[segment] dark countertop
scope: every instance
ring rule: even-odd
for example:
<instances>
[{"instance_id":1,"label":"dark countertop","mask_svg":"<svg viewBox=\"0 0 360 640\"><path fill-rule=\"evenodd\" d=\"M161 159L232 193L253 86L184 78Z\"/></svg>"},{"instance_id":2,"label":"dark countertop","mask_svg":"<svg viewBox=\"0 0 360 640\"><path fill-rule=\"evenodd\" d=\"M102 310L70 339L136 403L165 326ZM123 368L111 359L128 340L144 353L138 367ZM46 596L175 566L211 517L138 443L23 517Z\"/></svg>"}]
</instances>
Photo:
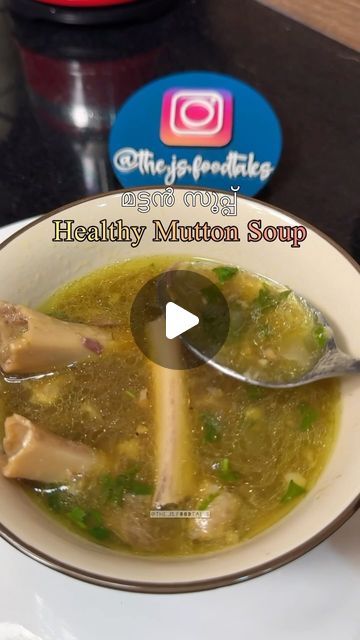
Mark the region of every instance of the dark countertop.
<instances>
[{"instance_id":1,"label":"dark countertop","mask_svg":"<svg viewBox=\"0 0 360 640\"><path fill-rule=\"evenodd\" d=\"M12 21L4 9L0 13L0 225L45 212L84 196L119 188L111 169L107 154L107 135L114 114L125 98L145 82L169 73L186 70L208 70L232 74L259 89L272 103L281 121L284 135L284 148L281 162L271 182L257 197L304 218L319 227L346 249L360 262L359 168L360 164L359 126L359 57L352 51L251 0L182 0L168 13L147 24L119 25L98 28L70 27L38 22ZM88 124L84 126L83 118L84 110Z\"/></svg>"}]
</instances>

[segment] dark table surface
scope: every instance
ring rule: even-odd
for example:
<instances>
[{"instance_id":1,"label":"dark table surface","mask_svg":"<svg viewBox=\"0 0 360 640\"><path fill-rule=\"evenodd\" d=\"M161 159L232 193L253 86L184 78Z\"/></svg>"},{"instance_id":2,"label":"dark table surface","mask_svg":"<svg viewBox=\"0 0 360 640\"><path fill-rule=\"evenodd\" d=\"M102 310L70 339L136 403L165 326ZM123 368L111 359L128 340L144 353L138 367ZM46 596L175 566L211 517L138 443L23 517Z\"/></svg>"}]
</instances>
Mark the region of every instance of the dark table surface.
<instances>
[{"instance_id":1,"label":"dark table surface","mask_svg":"<svg viewBox=\"0 0 360 640\"><path fill-rule=\"evenodd\" d=\"M119 188L111 169L107 154L107 136L115 113L123 101L138 87L150 80L169 73L186 70L209 70L231 74L253 85L271 101L281 121L284 135L284 148L281 162L271 182L257 197L310 221L334 239L360 261L359 170L360 163L359 114L360 58L352 51L250 0L182 0L166 14L146 24L116 25L88 28L12 19L4 9L0 10L0 225L45 212L81 197Z\"/></svg>"}]
</instances>

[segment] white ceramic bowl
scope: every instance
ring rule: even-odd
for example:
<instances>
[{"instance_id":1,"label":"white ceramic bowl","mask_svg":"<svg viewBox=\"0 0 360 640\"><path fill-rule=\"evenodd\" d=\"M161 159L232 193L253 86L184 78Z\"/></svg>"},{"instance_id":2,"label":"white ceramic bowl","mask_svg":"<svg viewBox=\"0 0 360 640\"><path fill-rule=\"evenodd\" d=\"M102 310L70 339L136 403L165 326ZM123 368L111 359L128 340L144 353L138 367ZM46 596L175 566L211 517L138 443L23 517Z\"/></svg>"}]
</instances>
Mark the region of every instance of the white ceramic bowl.
<instances>
[{"instance_id":1,"label":"white ceramic bowl","mask_svg":"<svg viewBox=\"0 0 360 640\"><path fill-rule=\"evenodd\" d=\"M184 189L175 189L175 205L167 209L154 208L147 214L137 213L136 209L122 206L122 192L116 192L70 205L41 218L16 234L0 246L0 299L36 306L59 286L103 265L142 255L177 253L209 257L224 263L233 263L284 283L303 295L322 310L334 328L340 346L355 356L360 356L360 287L359 268L341 248L308 224L260 202L239 197L237 219L212 214L207 208L187 208L183 202ZM50 567L72 576L97 584L137 591L160 592L177 592L211 588L250 578L271 570L303 554L335 531L357 509L360 492L360 438L359 375L342 380L342 408L340 432L331 458L315 487L291 513L268 530L242 545L214 554L183 559L152 558L127 555L103 548L73 534L60 526L44 513L37 509L16 483L0 478L1 535L19 550ZM167 242L153 243L150 228L136 250L124 243L52 243L53 219L74 219L78 225L96 224L104 217L110 222L122 218L126 224L150 224L153 218L161 219L164 225L176 217L185 225L198 221L221 225L236 224L241 228L241 243L189 243L182 245ZM246 238L247 222L259 218L264 225L305 225L309 235L300 248L292 248L288 243L272 242L247 243Z\"/></svg>"}]
</instances>

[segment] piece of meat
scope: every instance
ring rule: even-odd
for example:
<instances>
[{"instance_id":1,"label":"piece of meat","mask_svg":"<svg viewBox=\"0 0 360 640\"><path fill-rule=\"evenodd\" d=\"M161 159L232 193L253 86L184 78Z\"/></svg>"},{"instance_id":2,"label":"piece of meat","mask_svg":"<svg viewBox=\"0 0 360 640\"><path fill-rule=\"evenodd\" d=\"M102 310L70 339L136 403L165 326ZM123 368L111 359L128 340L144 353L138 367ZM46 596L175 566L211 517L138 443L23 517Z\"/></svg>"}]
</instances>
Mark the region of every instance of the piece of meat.
<instances>
[{"instance_id":1,"label":"piece of meat","mask_svg":"<svg viewBox=\"0 0 360 640\"><path fill-rule=\"evenodd\" d=\"M64 366L68 366L91 357L100 355L104 349L111 341L111 331L93 326L62 321L21 305L17 305L0 301L0 368L7 374L30 374L45 373Z\"/></svg>"},{"instance_id":2,"label":"piece of meat","mask_svg":"<svg viewBox=\"0 0 360 640\"><path fill-rule=\"evenodd\" d=\"M4 476L8 478L16 478L49 483L65 482L75 475L88 473L98 462L97 455L93 449L84 444L71 441L46 431L21 415L15 414L5 419L5 436L3 442L3 446L7 461L2 470Z\"/></svg>"},{"instance_id":3,"label":"piece of meat","mask_svg":"<svg viewBox=\"0 0 360 640\"><path fill-rule=\"evenodd\" d=\"M234 526L239 512L239 501L234 495L224 490L211 501L207 509L210 513L210 517L200 516L189 521L189 536L192 540L203 541L214 541L224 537Z\"/></svg>"},{"instance_id":4,"label":"piece of meat","mask_svg":"<svg viewBox=\"0 0 360 640\"><path fill-rule=\"evenodd\" d=\"M119 537L121 541L135 550L155 553L160 552L169 552L175 549L178 542L179 530L181 526L181 522L175 519L171 520L167 519L150 517L150 513L152 508L152 501L150 496L141 496L127 495L122 505L109 510L105 513L104 518L106 525L113 533Z\"/></svg>"}]
</instances>

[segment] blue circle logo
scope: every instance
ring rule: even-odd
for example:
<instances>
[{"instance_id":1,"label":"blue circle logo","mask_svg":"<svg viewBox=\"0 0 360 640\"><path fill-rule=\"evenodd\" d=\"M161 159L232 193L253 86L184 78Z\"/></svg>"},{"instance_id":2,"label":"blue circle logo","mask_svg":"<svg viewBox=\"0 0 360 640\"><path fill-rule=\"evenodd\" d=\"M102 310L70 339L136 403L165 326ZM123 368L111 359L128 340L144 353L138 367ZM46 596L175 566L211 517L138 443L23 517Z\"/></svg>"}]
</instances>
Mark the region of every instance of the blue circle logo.
<instances>
[{"instance_id":1,"label":"blue circle logo","mask_svg":"<svg viewBox=\"0 0 360 640\"><path fill-rule=\"evenodd\" d=\"M228 190L232 187L239 187L240 194L252 196L262 189L271 177L279 161L282 144L281 128L277 117L266 99L250 86L230 76L205 72L186 72L165 77L146 85L131 96L119 110L110 134L109 149L111 164L119 182L125 187L190 185Z\"/></svg>"}]
</instances>

